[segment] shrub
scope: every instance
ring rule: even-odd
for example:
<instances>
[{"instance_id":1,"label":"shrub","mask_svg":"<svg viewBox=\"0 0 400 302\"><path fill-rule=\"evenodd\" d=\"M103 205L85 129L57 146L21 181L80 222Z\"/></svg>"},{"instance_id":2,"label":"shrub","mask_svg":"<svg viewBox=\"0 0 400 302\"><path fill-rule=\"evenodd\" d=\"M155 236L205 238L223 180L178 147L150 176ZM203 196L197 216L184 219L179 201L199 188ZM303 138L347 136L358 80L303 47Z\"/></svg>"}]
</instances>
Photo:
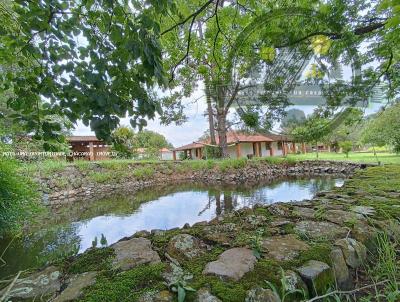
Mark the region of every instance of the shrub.
<instances>
[{"instance_id":1,"label":"shrub","mask_svg":"<svg viewBox=\"0 0 400 302\"><path fill-rule=\"evenodd\" d=\"M350 150L351 151L353 147L353 143L350 141L342 141L344 142L340 142L339 145L342 149L342 152L346 154L346 157L350 156L349 155Z\"/></svg>"},{"instance_id":2,"label":"shrub","mask_svg":"<svg viewBox=\"0 0 400 302\"><path fill-rule=\"evenodd\" d=\"M134 177L138 179L147 179L154 175L155 172L153 168L151 167L142 167L144 168L139 168L134 170L133 173Z\"/></svg>"},{"instance_id":3,"label":"shrub","mask_svg":"<svg viewBox=\"0 0 400 302\"><path fill-rule=\"evenodd\" d=\"M13 160L0 158L0 233L6 231L11 231L20 227L20 224L30 217L39 210L37 187L29 178L23 175L20 164Z\"/></svg>"},{"instance_id":4,"label":"shrub","mask_svg":"<svg viewBox=\"0 0 400 302\"><path fill-rule=\"evenodd\" d=\"M241 158L237 159L229 159L223 160L219 162L219 169L223 172L230 169L237 169L244 168L247 164L247 159L245 158Z\"/></svg>"}]
</instances>

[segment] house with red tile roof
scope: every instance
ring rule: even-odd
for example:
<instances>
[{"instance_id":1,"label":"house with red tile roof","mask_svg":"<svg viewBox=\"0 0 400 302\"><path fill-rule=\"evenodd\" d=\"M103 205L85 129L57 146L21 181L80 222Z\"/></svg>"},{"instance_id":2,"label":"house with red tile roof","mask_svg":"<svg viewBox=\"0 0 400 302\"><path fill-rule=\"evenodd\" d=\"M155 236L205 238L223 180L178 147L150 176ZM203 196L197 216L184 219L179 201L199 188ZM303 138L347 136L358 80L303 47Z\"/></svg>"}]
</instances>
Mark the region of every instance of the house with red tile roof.
<instances>
[{"instance_id":1,"label":"house with red tile roof","mask_svg":"<svg viewBox=\"0 0 400 302\"><path fill-rule=\"evenodd\" d=\"M228 153L230 158L253 157L261 157L285 155L289 153L295 153L299 150L305 153L305 146L303 145L299 146L289 137L285 135L266 133L248 133L241 131L229 131L227 135ZM174 149L173 152L173 157L176 161L178 153L184 153L186 158L197 159L201 159L206 158L206 154L205 150L206 146L210 146L210 139L207 139L194 142Z\"/></svg>"}]
</instances>

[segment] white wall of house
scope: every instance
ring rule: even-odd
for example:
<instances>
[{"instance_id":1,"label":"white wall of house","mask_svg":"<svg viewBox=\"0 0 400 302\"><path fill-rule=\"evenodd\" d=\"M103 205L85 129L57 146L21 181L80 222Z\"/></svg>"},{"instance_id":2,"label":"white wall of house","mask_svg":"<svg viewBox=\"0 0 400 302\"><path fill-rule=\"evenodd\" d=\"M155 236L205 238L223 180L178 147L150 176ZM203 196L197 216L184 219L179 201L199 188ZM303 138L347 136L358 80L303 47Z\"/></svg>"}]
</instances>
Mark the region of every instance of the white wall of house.
<instances>
[{"instance_id":1,"label":"white wall of house","mask_svg":"<svg viewBox=\"0 0 400 302\"><path fill-rule=\"evenodd\" d=\"M273 152L274 156L279 156L283 155L283 150L281 149L280 151L278 148L278 142L272 142L271 145L272 143Z\"/></svg>"},{"instance_id":2,"label":"white wall of house","mask_svg":"<svg viewBox=\"0 0 400 302\"><path fill-rule=\"evenodd\" d=\"M169 152L161 152L161 160L173 160L173 152L171 151L167 151Z\"/></svg>"}]
</instances>

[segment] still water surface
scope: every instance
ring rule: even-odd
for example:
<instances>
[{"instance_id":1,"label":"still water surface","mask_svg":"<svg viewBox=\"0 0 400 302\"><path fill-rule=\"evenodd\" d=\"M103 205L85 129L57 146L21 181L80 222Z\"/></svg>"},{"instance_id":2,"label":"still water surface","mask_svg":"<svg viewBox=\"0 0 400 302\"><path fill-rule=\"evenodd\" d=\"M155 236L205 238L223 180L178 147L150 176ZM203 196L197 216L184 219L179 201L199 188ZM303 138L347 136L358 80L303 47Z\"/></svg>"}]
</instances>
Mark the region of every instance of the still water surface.
<instances>
[{"instance_id":1,"label":"still water surface","mask_svg":"<svg viewBox=\"0 0 400 302\"><path fill-rule=\"evenodd\" d=\"M82 252L89 248L97 241L97 246L112 244L125 236L129 236L139 230L168 229L176 227L181 227L186 223L192 224L199 221L210 220L218 215L245 207L250 207L258 203L267 204L278 202L298 201L312 198L318 191L330 189L343 184L343 179L322 177L324 178L288 178L266 183L249 186L243 185L231 187L227 186L211 186L187 184L146 189L131 195L114 196L94 201L82 201L56 209L50 209L43 216L37 225L29 227L29 231L16 238L6 238L0 239L0 251L6 251L2 258L7 262L4 266L0 267L0 278L7 276L30 267L39 266L60 256L73 254Z\"/></svg>"}]
</instances>

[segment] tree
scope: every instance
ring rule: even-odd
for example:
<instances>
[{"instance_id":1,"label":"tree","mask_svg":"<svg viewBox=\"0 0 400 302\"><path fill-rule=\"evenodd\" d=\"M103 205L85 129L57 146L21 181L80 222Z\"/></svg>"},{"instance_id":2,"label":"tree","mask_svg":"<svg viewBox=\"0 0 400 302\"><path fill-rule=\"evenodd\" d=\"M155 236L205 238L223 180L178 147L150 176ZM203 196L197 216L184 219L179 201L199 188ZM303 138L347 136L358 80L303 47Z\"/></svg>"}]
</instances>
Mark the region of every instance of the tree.
<instances>
[{"instance_id":1,"label":"tree","mask_svg":"<svg viewBox=\"0 0 400 302\"><path fill-rule=\"evenodd\" d=\"M44 1L13 1L11 5L1 5L0 10L1 18L6 25L1 27L0 44L0 65L2 69L0 86L4 89L11 89L15 97L8 100L9 106L18 113L14 118L25 122L38 138L51 139L60 128L59 122L50 121L45 118L52 115L64 116L74 123L80 118L85 125L90 125L100 139L109 140L109 133L118 126L120 117L130 116L132 126L146 126L146 118L153 118L156 112L161 113L161 104L155 100L149 90L153 85L164 85L164 74L161 61L161 47L159 41L160 27L157 21L159 15L174 9L172 2L166 0L130 1L130 5L125 1L93 0L72 1L60 0L46 0Z\"/></svg>"},{"instance_id":2,"label":"tree","mask_svg":"<svg viewBox=\"0 0 400 302\"><path fill-rule=\"evenodd\" d=\"M293 109L288 110L283 118L282 118L280 127L283 131L284 133L288 133L297 126L302 124L306 119L305 113L302 110L293 108Z\"/></svg>"},{"instance_id":3,"label":"tree","mask_svg":"<svg viewBox=\"0 0 400 302\"><path fill-rule=\"evenodd\" d=\"M352 151L353 147L353 143L350 141L342 141L344 142L340 142L339 145L342 150L343 153L345 153L347 158L349 157L349 152Z\"/></svg>"},{"instance_id":4,"label":"tree","mask_svg":"<svg viewBox=\"0 0 400 302\"><path fill-rule=\"evenodd\" d=\"M135 134L133 130L131 128L127 127L120 127L113 131L112 135L113 145L113 149L118 152L118 156L121 157L126 158L130 158L132 157L134 153L132 149L133 147L133 141Z\"/></svg>"},{"instance_id":5,"label":"tree","mask_svg":"<svg viewBox=\"0 0 400 302\"><path fill-rule=\"evenodd\" d=\"M233 1L209 1L196 10L199 1L178 1L179 11L194 11L186 17L177 16L181 21L173 20L165 16L165 29L162 38L163 43L169 55L166 61L166 69L170 70L172 87L183 86L182 92L183 96L191 95L198 84L199 79L203 82L209 122L211 143L215 144L217 136L223 155L227 154L226 132L232 125L227 117L232 107L236 107L240 119L253 128L259 126L261 115L268 121L283 114L283 108L289 103L283 92L288 92L310 51L305 51L300 47L295 50L287 49L281 51L271 46L271 41L280 40L281 32L290 28L300 28L299 24L304 20L295 18L287 20L283 18L289 6L277 3L268 4L255 1L242 6ZM256 15L268 12L266 19L271 22L263 22L266 30L260 30L250 37L241 35L258 16ZM254 106L254 101L259 100L265 108L267 114L258 114L262 106ZM264 85L264 93L260 92L259 85ZM293 8L286 13L290 15L294 13ZM278 7L276 12L271 9ZM253 106L246 106L252 102ZM290 60L286 59L289 54Z\"/></svg>"},{"instance_id":6,"label":"tree","mask_svg":"<svg viewBox=\"0 0 400 302\"><path fill-rule=\"evenodd\" d=\"M394 57L396 52L394 29L385 27L385 22L388 18L388 12L377 9L379 3L343 1L314 4L308 1L270 1L249 1L245 3L222 1L210 1L200 4L196 1L178 2L179 11L186 12L177 16L165 18L163 36L175 34L172 38L166 39L164 43L172 63L166 64L172 76L170 81L180 80L182 75L190 78L190 84L200 77L204 81L210 127L211 141L215 140L213 130L217 131L220 146L225 154L226 148L226 129L231 126L225 117L233 104L239 107L238 113L243 120L255 123L261 115L252 110L248 112L238 102L242 87L251 82L251 67L259 64L261 58L267 62L273 62L279 57L280 50L293 51L298 54L312 54L317 58L312 71L316 83L325 84L324 89L328 102L327 110L331 111L344 104L354 104L360 101L365 102L372 93L375 86L390 80L392 84L386 91L388 96L393 95L398 87ZM263 105L262 98L269 106L267 113L273 118L278 118L287 100L286 96L294 82L290 75L297 75L298 66L294 64L288 69L282 61L275 66L274 72L267 71L267 75L273 75L274 80L265 80L264 97L260 98L258 105ZM327 65L353 64L355 72L352 83L330 83ZM372 44L371 51L362 54L358 51L363 43L367 42ZM366 62L375 61L379 63L376 68L360 69ZM368 19L358 11L367 11ZM184 90L189 96L191 90Z\"/></svg>"},{"instance_id":7,"label":"tree","mask_svg":"<svg viewBox=\"0 0 400 302\"><path fill-rule=\"evenodd\" d=\"M316 155L319 159L319 152L318 143L322 141L325 136L330 132L330 120L326 118L320 116L315 114L306 119L303 125L296 127L291 133L295 140L306 143L312 143L316 145Z\"/></svg>"},{"instance_id":8,"label":"tree","mask_svg":"<svg viewBox=\"0 0 400 302\"><path fill-rule=\"evenodd\" d=\"M399 120L400 112L400 103L397 103L383 110L376 115L367 125L362 135L362 139L364 143L368 143L374 146L382 146L386 145L391 146L396 153L400 153L400 118Z\"/></svg>"},{"instance_id":9,"label":"tree","mask_svg":"<svg viewBox=\"0 0 400 302\"><path fill-rule=\"evenodd\" d=\"M363 127L365 127L365 121L363 118L363 111L357 108L353 108L349 107L347 115L340 119L336 127L332 127L331 131L325 138L325 142L335 149L337 151L341 142L347 141L351 141L355 145L361 145L361 135Z\"/></svg>"},{"instance_id":10,"label":"tree","mask_svg":"<svg viewBox=\"0 0 400 302\"><path fill-rule=\"evenodd\" d=\"M113 141L113 148L118 152L120 157L131 158L137 156L140 149L141 153L143 151L146 156L152 158L157 158L160 154L160 149L165 148L173 148L172 144L168 142L164 136L160 134L153 131L145 130L140 131L135 133L133 129L128 127L119 127L114 131L112 135Z\"/></svg>"}]
</instances>

